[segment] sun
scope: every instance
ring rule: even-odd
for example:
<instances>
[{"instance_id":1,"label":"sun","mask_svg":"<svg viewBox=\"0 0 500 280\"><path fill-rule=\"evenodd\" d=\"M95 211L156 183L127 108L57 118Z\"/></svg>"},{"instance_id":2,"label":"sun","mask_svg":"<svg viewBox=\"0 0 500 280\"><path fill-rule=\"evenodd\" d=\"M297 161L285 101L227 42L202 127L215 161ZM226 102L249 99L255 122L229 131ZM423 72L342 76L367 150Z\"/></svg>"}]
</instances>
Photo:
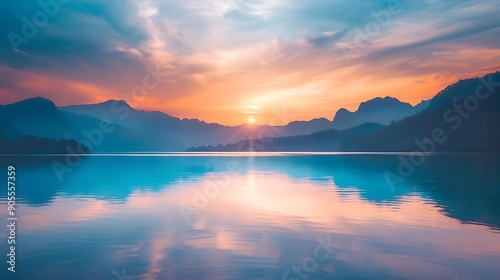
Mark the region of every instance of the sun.
<instances>
[{"instance_id":1,"label":"sun","mask_svg":"<svg viewBox=\"0 0 500 280\"><path fill-rule=\"evenodd\" d=\"M250 123L255 123L255 118L253 117L249 117L248 119L247 117L247 122Z\"/></svg>"}]
</instances>

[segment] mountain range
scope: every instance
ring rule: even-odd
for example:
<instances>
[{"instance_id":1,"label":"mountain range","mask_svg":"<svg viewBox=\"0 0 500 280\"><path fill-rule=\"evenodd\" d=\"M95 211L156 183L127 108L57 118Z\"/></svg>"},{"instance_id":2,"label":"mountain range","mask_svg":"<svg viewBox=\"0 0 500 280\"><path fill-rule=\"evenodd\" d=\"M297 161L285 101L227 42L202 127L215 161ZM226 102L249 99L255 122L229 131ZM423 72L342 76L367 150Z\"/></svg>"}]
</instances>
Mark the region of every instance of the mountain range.
<instances>
[{"instance_id":1,"label":"mountain range","mask_svg":"<svg viewBox=\"0 0 500 280\"><path fill-rule=\"evenodd\" d=\"M333 128L339 129L339 130L351 128L369 122L377 123L385 125L388 125L395 121L398 121L409 116L415 115L429 106L431 100L426 100L413 107L410 103L402 102L395 98L391 97L386 97L384 98L378 97L371 100L361 103L356 111L352 112L344 108L338 110L333 120Z\"/></svg>"},{"instance_id":2,"label":"mountain range","mask_svg":"<svg viewBox=\"0 0 500 280\"><path fill-rule=\"evenodd\" d=\"M307 121L296 121L280 126L245 124L237 126L226 126L214 123L208 123L195 119L180 119L161 112L136 110L124 101L112 100L101 103L58 107L50 100L39 97L28 99L8 105L0 105L0 138L6 148L11 141L19 142L29 136L35 147L44 141L52 139L51 149L41 149L46 152L52 150L61 151L58 141L72 140L71 145L76 147L79 142L94 152L148 152L191 151L343 151L408 151L415 147L415 141L419 139L432 139L432 127L441 128L449 139L439 149L444 150L469 150L496 149L498 137L498 126L488 124L500 120L498 112L498 95L495 91L466 118L453 110L463 102L469 107L476 104L471 99L478 85L486 84L485 90L497 89L495 81L500 80L498 72L479 78L462 80L448 87L433 98L414 106L391 97L377 98L361 103L355 113L344 109L339 110L332 121L325 118L320 118ZM455 128L459 123L460 129ZM491 81L487 85L484 81Z\"/></svg>"},{"instance_id":3,"label":"mountain range","mask_svg":"<svg viewBox=\"0 0 500 280\"><path fill-rule=\"evenodd\" d=\"M308 121L295 121L283 126L276 126L249 124L244 124L237 126L230 127L214 123L208 123L195 119L181 119L156 111L151 112L147 111L137 110L131 107L124 101L111 100L99 104L81 105L62 107L58 108L67 114L91 117L97 119L105 119L109 120L113 123L135 132L149 138L155 138L168 139L176 143L158 150L172 150L176 151L183 150L191 146L202 145L225 144L246 139L257 138L263 135L284 136L307 134L331 128L333 123L325 118L315 119Z\"/></svg>"},{"instance_id":4,"label":"mountain range","mask_svg":"<svg viewBox=\"0 0 500 280\"><path fill-rule=\"evenodd\" d=\"M231 127L213 123L208 123L195 119L181 119L156 111L151 112L134 109L124 101L118 100L110 100L102 103L57 107L52 101L40 97L36 97L8 105L0 105L0 118L6 118L12 125L9 129L14 129L23 135L28 135L59 140L64 139L73 139L77 141L82 141L95 152L129 152L182 151L193 146L227 144L249 139L268 137L280 137L306 135L333 128L337 122L321 118L305 121L295 121L282 126L277 126L246 124ZM100 127L103 123L111 125L113 132L100 131ZM4 133L6 137L12 137L15 133ZM368 101L364 103L370 104L377 101ZM375 106L367 106L371 111ZM404 104L398 101L392 104ZM357 111L363 113L363 109Z\"/></svg>"},{"instance_id":5,"label":"mountain range","mask_svg":"<svg viewBox=\"0 0 500 280\"><path fill-rule=\"evenodd\" d=\"M211 146L191 147L186 151L193 152L213 152L222 151L226 152L233 151L264 151L268 152L285 151L300 151L304 152L313 151L337 151L342 150L343 141L356 137L367 135L385 127L384 125L376 123L365 123L358 126L344 130L330 129L323 131L316 132L312 134L306 135L270 138L243 140L239 142L225 145Z\"/></svg>"},{"instance_id":6,"label":"mountain range","mask_svg":"<svg viewBox=\"0 0 500 280\"><path fill-rule=\"evenodd\" d=\"M2 132L0 136L4 141L18 140L20 136L31 136L56 140L71 139L82 142L94 152L157 152L182 151L193 145L228 143L258 137L262 135L282 136L306 134L331 128L332 122L325 119L316 119L309 121L296 121L283 126L274 126L247 124L231 127L213 123L211 124L195 119L181 119L159 112L151 112L136 110L131 107L124 101L112 100L97 104L79 105L58 108L52 101L41 97L35 97L8 105L0 105L0 128Z\"/></svg>"},{"instance_id":7,"label":"mountain range","mask_svg":"<svg viewBox=\"0 0 500 280\"><path fill-rule=\"evenodd\" d=\"M221 145L214 147L195 147L189 151L419 151L423 152L446 151L468 152L481 151L500 151L500 96L499 92L500 80L500 71L481 77L461 80L443 90L430 100L422 102L419 106L413 107L418 113L399 120L393 120L390 125L384 127L374 124L362 124L346 130L339 130L335 128L300 137L269 138L255 139L243 141L229 145ZM357 112L352 114L367 115L359 113L367 110L367 104L362 104ZM375 120L381 121L385 116L381 116ZM392 103L392 98L384 98ZM377 103L384 99L376 99Z\"/></svg>"},{"instance_id":8,"label":"mountain range","mask_svg":"<svg viewBox=\"0 0 500 280\"><path fill-rule=\"evenodd\" d=\"M88 153L90 148L74 140L62 139L58 140L51 138L40 137L29 135L27 136L22 134L12 123L9 119L0 118L0 154L58 154L79 153L76 151L80 150L80 153Z\"/></svg>"},{"instance_id":9,"label":"mountain range","mask_svg":"<svg viewBox=\"0 0 500 280\"><path fill-rule=\"evenodd\" d=\"M487 152L500 150L500 71L480 78L465 79L449 86L434 97L427 108L421 112L369 135L352 139L345 146L344 150L389 151L408 151L419 150L423 151L433 149L440 151L475 152L483 151Z\"/></svg>"}]
</instances>

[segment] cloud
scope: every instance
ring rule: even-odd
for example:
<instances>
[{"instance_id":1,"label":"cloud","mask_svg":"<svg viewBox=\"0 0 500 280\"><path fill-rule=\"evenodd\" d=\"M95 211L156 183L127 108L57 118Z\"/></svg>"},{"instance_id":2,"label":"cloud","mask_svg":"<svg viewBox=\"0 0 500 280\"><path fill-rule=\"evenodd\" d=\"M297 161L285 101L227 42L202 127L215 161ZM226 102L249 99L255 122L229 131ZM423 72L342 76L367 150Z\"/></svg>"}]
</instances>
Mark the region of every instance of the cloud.
<instances>
[{"instance_id":1,"label":"cloud","mask_svg":"<svg viewBox=\"0 0 500 280\"><path fill-rule=\"evenodd\" d=\"M316 47L319 47L328 46L342 38L347 32L349 30L345 30L341 32L326 31L324 32L319 36L306 39L310 43Z\"/></svg>"},{"instance_id":2,"label":"cloud","mask_svg":"<svg viewBox=\"0 0 500 280\"><path fill-rule=\"evenodd\" d=\"M301 119L332 115L340 106L350 106L378 95L392 95L415 104L419 98L429 98L443 86L460 78L496 70L500 64L500 28L499 7L495 0L480 0L462 1L454 0L400 1L402 11L392 14L386 25L381 16L395 0L379 0L360 3L331 0L302 1L296 0L199 0L195 1L175 0L166 1L146 0L72 0L61 8L37 34L15 52L6 36L12 32L22 36L23 16L30 20L41 8L36 0L18 2L6 1L0 3L3 14L0 37L0 75L7 78L0 78L1 103L38 95L46 96L61 104L95 101L110 97L120 98L143 80L147 67L163 66L173 69L172 74L156 89L148 93L148 100L138 105L145 109L161 110L182 117L196 117L211 121L229 120L251 102L260 101L264 109L287 104L296 109L295 114ZM381 25L380 31L365 44L357 45L353 43L361 31L375 24ZM243 118L231 120L230 124L244 122ZM230 108L222 116L220 108ZM346 48L352 55L346 61ZM436 74L443 78L435 81Z\"/></svg>"}]
</instances>

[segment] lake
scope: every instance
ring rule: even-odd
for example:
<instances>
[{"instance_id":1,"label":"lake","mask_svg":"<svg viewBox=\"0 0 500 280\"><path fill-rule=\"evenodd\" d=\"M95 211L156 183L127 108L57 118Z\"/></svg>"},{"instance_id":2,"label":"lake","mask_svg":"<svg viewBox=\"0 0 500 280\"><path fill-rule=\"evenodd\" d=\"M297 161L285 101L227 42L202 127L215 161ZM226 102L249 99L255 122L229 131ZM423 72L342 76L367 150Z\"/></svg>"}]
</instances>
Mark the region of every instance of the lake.
<instances>
[{"instance_id":1,"label":"lake","mask_svg":"<svg viewBox=\"0 0 500 280\"><path fill-rule=\"evenodd\" d=\"M68 166L65 157L0 157L4 186L0 191L0 220L7 225L7 166L12 163L16 168L17 233L16 273L7 272L7 243L6 226L0 226L1 279L301 279L500 279L500 154L440 154L419 158L405 154L237 154L142 154L89 156Z\"/></svg>"}]
</instances>

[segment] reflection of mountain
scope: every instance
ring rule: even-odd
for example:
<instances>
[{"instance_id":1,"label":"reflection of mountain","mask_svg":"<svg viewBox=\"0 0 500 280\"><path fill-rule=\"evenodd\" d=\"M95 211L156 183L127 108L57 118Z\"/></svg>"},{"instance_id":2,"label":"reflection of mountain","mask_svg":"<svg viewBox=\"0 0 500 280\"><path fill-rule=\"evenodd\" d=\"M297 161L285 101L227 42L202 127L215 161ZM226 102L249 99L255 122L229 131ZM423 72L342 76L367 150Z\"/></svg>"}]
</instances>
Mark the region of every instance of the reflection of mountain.
<instances>
[{"instance_id":1,"label":"reflection of mountain","mask_svg":"<svg viewBox=\"0 0 500 280\"><path fill-rule=\"evenodd\" d=\"M333 120L334 128L342 130L366 123L372 122L387 125L391 124L391 123L413 115L425 109L429 105L430 101L423 101L414 107L408 103L402 102L395 98L389 97L381 98L379 97L374 99L361 103L357 111L351 112L343 108L337 112Z\"/></svg>"},{"instance_id":2,"label":"reflection of mountain","mask_svg":"<svg viewBox=\"0 0 500 280\"><path fill-rule=\"evenodd\" d=\"M274 172L286 174L296 180L309 180L326 187L332 187L332 180L342 194L342 189L353 189L363 199L373 203L397 205L404 196L418 195L433 201L449 216L464 222L480 223L496 228L500 228L500 207L497 202L500 198L500 191L498 184L500 177L497 170L500 165L500 158L496 156L460 154L449 154L427 157L423 165L417 167L415 173L404 182L391 188L386 179L386 172L398 173L397 169L400 162L398 156L388 155L289 156L277 157L196 157L187 156L173 157L92 157L84 160L81 166L66 174L62 183L58 181L49 162L37 165L27 164L20 158L0 159L2 164L12 163L25 173L18 179L24 190L19 194L21 198L31 204L44 204L50 202L58 193L63 192L69 195L91 195L110 200L123 200L135 191L147 189L153 191L181 185L188 182L202 180L207 176L216 176L227 175L228 164L236 164L237 174L245 175L251 172ZM0 196L5 196L5 189L0 189Z\"/></svg>"},{"instance_id":3,"label":"reflection of mountain","mask_svg":"<svg viewBox=\"0 0 500 280\"><path fill-rule=\"evenodd\" d=\"M448 216L455 218L463 222L485 224L500 230L500 189L499 185L500 179L500 173L497 171L500 166L500 159L498 154L453 154L445 155L443 154L428 158L423 166L416 168L416 172L412 176L416 188L436 202Z\"/></svg>"},{"instance_id":4,"label":"reflection of mountain","mask_svg":"<svg viewBox=\"0 0 500 280\"><path fill-rule=\"evenodd\" d=\"M304 160L297 160L294 168L287 171L289 175L319 177L332 176L336 185L342 188L354 187L358 189L362 198L375 203L387 203L396 202L404 196L411 195L418 195L432 200L449 216L464 222L484 224L495 228L500 229L500 189L498 183L500 179L500 175L497 171L500 165L500 159L499 155L475 154L443 154L425 158L424 164L416 168L414 172L404 183L391 187L386 178L386 171L397 175L400 162L397 156L385 155L353 155L333 157L308 157Z\"/></svg>"}]
</instances>

